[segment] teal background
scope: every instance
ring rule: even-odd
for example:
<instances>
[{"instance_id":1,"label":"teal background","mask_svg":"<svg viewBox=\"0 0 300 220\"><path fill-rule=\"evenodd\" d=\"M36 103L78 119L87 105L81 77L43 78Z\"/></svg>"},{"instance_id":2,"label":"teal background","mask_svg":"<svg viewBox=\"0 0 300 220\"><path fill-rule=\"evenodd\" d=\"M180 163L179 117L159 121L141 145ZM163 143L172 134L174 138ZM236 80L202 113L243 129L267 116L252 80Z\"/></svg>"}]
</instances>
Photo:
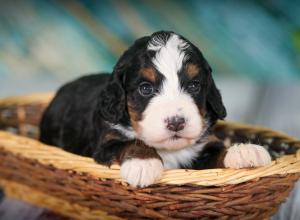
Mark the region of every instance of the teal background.
<instances>
[{"instance_id":1,"label":"teal background","mask_svg":"<svg viewBox=\"0 0 300 220\"><path fill-rule=\"evenodd\" d=\"M244 78L257 81L289 81L300 80L300 64L299 60L300 44L300 30L299 1L286 1L282 0L264 1L197 1L189 0L181 1L137 0L127 1L123 0L81 1L54 1L30 0L28 1L1 1L0 16L0 73L1 85L8 81L12 83L16 80L29 81L40 79L56 84L84 73L103 71L110 71L120 55L135 39L158 30L172 30L181 34L189 39L201 49L213 68L215 76L227 78Z\"/></svg>"}]
</instances>

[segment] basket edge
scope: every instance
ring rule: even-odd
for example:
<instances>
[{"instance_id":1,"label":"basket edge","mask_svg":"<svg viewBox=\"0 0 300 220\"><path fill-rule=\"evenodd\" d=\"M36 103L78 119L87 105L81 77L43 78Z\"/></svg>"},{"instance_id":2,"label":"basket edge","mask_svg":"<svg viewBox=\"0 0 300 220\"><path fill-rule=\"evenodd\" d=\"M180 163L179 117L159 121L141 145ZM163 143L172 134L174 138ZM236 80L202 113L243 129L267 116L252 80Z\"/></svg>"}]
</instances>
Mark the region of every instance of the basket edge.
<instances>
[{"instance_id":1,"label":"basket edge","mask_svg":"<svg viewBox=\"0 0 300 220\"><path fill-rule=\"evenodd\" d=\"M119 166L115 165L110 168L96 163L92 158L85 157L73 154L56 147L46 145L30 138L22 137L6 132L0 131L0 149L25 158L37 161L42 164L55 167L64 170L72 170L78 172L84 172L96 178L111 179L122 182L123 181L119 173ZM276 174L283 175L291 173L300 173L300 148L295 155L284 156L272 162L272 165L263 167L248 169L241 169L237 170L231 169L220 169L198 170L188 170L182 169L168 170L164 171L162 178L156 183L160 183L172 185L192 184L204 186L215 186L236 184L259 178Z\"/></svg>"}]
</instances>

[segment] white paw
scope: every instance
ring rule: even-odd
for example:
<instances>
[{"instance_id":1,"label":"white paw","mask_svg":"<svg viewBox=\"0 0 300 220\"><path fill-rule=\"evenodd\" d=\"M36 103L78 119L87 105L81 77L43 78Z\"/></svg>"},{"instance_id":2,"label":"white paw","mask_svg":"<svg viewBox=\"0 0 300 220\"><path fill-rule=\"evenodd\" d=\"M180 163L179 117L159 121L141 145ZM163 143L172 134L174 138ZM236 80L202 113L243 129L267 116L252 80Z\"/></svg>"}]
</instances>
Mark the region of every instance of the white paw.
<instances>
[{"instance_id":1,"label":"white paw","mask_svg":"<svg viewBox=\"0 0 300 220\"><path fill-rule=\"evenodd\" d=\"M258 145L250 144L236 144L234 145L228 149L227 153L225 156L224 160L224 164L226 168L233 168L237 169L241 168L256 167L263 166L267 165L271 163L271 159L270 155L267 150L263 147Z\"/></svg>"},{"instance_id":2,"label":"white paw","mask_svg":"<svg viewBox=\"0 0 300 220\"><path fill-rule=\"evenodd\" d=\"M121 171L121 176L132 186L136 187L138 186L143 187L148 186L152 184L161 177L163 170L163 165L161 161L161 160L154 158L150 159L131 159L127 160L123 163L122 163L120 171Z\"/></svg>"}]
</instances>

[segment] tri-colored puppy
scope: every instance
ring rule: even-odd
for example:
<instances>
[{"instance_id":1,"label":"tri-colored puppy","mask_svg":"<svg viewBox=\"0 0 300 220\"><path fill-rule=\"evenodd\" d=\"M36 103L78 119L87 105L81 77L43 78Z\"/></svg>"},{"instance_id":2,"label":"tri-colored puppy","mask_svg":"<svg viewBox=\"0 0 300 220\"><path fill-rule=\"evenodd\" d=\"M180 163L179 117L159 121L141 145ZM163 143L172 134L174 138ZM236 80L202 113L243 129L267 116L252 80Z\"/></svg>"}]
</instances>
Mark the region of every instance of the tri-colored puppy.
<instances>
[{"instance_id":1,"label":"tri-colored puppy","mask_svg":"<svg viewBox=\"0 0 300 220\"><path fill-rule=\"evenodd\" d=\"M213 80L210 67L198 48L185 38L172 32L161 31L139 39L121 56L114 69L112 74L102 74L86 76L67 84L60 89L43 116L41 124L41 142L61 147L66 150L78 154L92 157L99 163L109 165L114 161L121 163L121 175L129 183L134 186L146 186L152 184L161 176L163 169L180 168L191 168L198 169L218 167L228 167L237 168L266 165L271 162L268 152L262 147L255 145L234 146L226 150L222 142L211 141L210 134L211 128L218 119L223 119L227 114L220 94Z\"/></svg>"}]
</instances>

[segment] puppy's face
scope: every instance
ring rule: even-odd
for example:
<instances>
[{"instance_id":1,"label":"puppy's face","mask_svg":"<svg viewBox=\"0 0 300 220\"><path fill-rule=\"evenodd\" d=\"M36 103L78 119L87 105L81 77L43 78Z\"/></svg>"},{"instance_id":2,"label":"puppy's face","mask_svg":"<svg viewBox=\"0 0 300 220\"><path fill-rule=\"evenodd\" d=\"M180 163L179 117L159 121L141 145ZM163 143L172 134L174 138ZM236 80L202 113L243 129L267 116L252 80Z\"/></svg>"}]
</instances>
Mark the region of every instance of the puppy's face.
<instances>
[{"instance_id":1,"label":"puppy's face","mask_svg":"<svg viewBox=\"0 0 300 220\"><path fill-rule=\"evenodd\" d=\"M177 150L193 144L203 136L209 126L210 120L214 120L209 117L209 111L211 111L207 105L207 100L209 91L212 86L209 66L198 49L189 42L177 34L170 32L158 32L149 37L145 38L135 46L134 50L125 53L122 58L125 65L118 74L122 82L126 99L126 104L130 122L136 133L136 138L142 140L147 144L158 149Z\"/></svg>"}]
</instances>

